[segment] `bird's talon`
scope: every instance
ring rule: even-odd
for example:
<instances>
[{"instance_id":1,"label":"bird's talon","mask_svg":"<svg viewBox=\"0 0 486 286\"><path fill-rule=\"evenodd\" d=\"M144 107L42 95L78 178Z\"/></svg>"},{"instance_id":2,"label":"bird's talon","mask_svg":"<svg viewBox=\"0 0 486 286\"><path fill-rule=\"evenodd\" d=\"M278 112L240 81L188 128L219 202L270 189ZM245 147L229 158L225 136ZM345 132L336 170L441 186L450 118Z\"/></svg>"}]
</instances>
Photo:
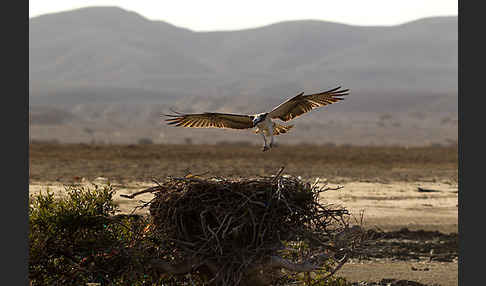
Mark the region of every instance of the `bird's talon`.
<instances>
[{"instance_id":1,"label":"bird's talon","mask_svg":"<svg viewBox=\"0 0 486 286\"><path fill-rule=\"evenodd\" d=\"M266 146L264 146L262 150L264 152L268 150L269 148Z\"/></svg>"}]
</instances>

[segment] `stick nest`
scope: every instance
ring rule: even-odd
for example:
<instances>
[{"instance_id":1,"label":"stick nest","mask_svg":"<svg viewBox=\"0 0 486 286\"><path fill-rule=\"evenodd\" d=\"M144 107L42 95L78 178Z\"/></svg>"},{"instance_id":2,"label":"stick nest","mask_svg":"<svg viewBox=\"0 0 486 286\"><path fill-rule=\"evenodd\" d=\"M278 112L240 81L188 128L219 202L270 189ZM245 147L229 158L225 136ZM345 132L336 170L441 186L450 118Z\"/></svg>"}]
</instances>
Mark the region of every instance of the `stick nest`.
<instances>
[{"instance_id":1,"label":"stick nest","mask_svg":"<svg viewBox=\"0 0 486 286\"><path fill-rule=\"evenodd\" d=\"M275 270L286 269L292 271L312 271L333 263L343 264L348 250L356 240L356 228L348 228L349 214L345 208L323 203L321 193L333 189L305 183L296 177L279 176L237 179L187 177L181 178L168 178L152 190L156 195L149 204L150 215L153 219L153 230L162 242L159 256L162 260L189 266L189 272L209 277L210 282L223 285L237 285L245 281L254 285L265 284L275 280ZM262 276L261 269L266 269L266 274Z\"/></svg>"}]
</instances>

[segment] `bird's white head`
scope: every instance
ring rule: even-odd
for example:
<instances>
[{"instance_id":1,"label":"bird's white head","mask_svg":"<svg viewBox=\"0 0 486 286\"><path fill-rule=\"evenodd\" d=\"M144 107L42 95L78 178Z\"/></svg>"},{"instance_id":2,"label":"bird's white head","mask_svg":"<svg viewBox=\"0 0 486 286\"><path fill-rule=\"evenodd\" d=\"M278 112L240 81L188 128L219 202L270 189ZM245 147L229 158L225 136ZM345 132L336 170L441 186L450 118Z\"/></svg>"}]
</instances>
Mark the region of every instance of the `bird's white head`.
<instances>
[{"instance_id":1,"label":"bird's white head","mask_svg":"<svg viewBox=\"0 0 486 286\"><path fill-rule=\"evenodd\" d=\"M259 113L261 114L256 114L253 119L253 125L254 127L259 123L265 120L268 113Z\"/></svg>"}]
</instances>

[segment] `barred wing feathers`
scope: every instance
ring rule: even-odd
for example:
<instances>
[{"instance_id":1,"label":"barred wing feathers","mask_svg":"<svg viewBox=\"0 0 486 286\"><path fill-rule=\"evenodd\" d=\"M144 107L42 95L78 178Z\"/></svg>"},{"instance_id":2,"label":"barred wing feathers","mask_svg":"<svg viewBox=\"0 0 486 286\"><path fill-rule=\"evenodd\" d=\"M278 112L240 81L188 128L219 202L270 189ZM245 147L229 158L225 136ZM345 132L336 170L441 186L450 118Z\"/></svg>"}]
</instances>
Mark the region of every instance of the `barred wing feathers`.
<instances>
[{"instance_id":1,"label":"barred wing feathers","mask_svg":"<svg viewBox=\"0 0 486 286\"><path fill-rule=\"evenodd\" d=\"M242 129L253 128L253 117L249 115L230 114L220 113L210 113L206 112L201 114L182 114L178 113L173 115L165 115L171 118L166 119L169 125L198 128L221 128Z\"/></svg>"},{"instance_id":2,"label":"barred wing feathers","mask_svg":"<svg viewBox=\"0 0 486 286\"><path fill-rule=\"evenodd\" d=\"M273 109L268 115L271 118L277 118L284 121L288 121L294 118L312 110L319 107L334 103L343 99L342 97L349 94L349 89L341 89L341 86L333 89L319 93L308 95L304 95L303 92L299 94L294 97L289 99Z\"/></svg>"}]
</instances>

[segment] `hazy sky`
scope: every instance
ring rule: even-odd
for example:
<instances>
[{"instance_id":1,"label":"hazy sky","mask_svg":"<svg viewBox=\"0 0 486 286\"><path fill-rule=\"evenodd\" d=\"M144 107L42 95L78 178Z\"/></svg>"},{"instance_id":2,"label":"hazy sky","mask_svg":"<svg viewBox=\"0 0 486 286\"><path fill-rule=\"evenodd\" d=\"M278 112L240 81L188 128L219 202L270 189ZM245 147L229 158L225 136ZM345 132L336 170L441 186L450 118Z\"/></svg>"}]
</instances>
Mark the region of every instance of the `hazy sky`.
<instances>
[{"instance_id":1,"label":"hazy sky","mask_svg":"<svg viewBox=\"0 0 486 286\"><path fill-rule=\"evenodd\" d=\"M357 25L395 25L425 17L458 15L458 1L446 0L313 0L275 1L253 0L234 1L222 0L177 0L171 1L149 0L120 0L116 1L102 0L29 0L29 17L34 17L39 15L91 6L117 6L127 10L135 12L151 20L162 20L181 27L188 28L195 31L222 30L230 30L250 28L288 20L315 19Z\"/></svg>"}]
</instances>

